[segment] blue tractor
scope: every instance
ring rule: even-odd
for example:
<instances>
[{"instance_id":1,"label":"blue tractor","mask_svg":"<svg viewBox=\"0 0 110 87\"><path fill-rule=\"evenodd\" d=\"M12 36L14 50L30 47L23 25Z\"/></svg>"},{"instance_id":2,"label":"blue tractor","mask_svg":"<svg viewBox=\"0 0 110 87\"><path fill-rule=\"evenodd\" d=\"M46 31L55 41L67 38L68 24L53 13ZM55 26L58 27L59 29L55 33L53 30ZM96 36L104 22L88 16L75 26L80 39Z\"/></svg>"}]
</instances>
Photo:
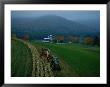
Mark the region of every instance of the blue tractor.
<instances>
[{"instance_id":1,"label":"blue tractor","mask_svg":"<svg viewBox=\"0 0 110 87\"><path fill-rule=\"evenodd\" d=\"M58 57L53 57L51 61L51 67L53 71L60 71L61 69L59 62L59 61Z\"/></svg>"}]
</instances>

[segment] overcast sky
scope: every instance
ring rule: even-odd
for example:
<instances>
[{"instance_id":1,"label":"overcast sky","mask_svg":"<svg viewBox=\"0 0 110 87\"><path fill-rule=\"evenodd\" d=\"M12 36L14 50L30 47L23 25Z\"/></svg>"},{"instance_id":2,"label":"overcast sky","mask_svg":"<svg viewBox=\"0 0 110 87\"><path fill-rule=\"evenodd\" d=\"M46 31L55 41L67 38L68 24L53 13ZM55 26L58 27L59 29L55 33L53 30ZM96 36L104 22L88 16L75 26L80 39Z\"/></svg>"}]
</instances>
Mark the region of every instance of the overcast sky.
<instances>
[{"instance_id":1,"label":"overcast sky","mask_svg":"<svg viewBox=\"0 0 110 87\"><path fill-rule=\"evenodd\" d=\"M12 12L11 16L14 17L38 17L48 15L54 15L61 16L68 19L73 20L80 20L78 19L83 20L92 20L90 19L95 20L100 20L100 11L73 11L67 10L69 11L65 11L61 10L63 11L59 10L61 11L12 11L11 14Z\"/></svg>"}]
</instances>

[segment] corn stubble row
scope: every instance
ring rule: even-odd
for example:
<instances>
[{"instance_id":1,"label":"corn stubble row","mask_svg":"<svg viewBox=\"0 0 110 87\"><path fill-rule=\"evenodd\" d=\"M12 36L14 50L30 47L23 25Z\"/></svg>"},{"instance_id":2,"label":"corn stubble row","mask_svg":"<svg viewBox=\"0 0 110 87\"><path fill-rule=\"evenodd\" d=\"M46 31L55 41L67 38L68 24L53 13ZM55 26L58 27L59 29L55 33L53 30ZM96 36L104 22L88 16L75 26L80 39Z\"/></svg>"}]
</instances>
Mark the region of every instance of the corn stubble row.
<instances>
[{"instance_id":1,"label":"corn stubble row","mask_svg":"<svg viewBox=\"0 0 110 87\"><path fill-rule=\"evenodd\" d=\"M35 47L29 43L25 41L18 39L17 40L21 41L29 47L31 51L32 55L33 68L32 73L32 77L53 77L54 76L52 71L51 70L50 63L47 62L47 60L42 60L46 58L41 59L43 58L40 58L40 55L37 49L35 48L37 47Z\"/></svg>"}]
</instances>

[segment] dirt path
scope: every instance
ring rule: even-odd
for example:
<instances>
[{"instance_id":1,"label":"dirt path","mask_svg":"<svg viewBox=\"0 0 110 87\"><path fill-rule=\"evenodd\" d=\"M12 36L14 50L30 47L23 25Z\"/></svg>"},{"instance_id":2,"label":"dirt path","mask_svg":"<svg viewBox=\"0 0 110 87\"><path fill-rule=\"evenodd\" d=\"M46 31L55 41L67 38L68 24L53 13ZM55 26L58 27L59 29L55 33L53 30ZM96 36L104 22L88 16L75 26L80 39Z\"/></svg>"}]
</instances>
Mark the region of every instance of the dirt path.
<instances>
[{"instance_id":1,"label":"dirt path","mask_svg":"<svg viewBox=\"0 0 110 87\"><path fill-rule=\"evenodd\" d=\"M33 68L32 73L32 77L53 77L54 76L52 71L51 70L50 63L47 62L47 60L42 60L44 59L40 58L40 55L36 47L25 41L19 39L15 39L21 41L22 42L30 48L32 55Z\"/></svg>"}]
</instances>

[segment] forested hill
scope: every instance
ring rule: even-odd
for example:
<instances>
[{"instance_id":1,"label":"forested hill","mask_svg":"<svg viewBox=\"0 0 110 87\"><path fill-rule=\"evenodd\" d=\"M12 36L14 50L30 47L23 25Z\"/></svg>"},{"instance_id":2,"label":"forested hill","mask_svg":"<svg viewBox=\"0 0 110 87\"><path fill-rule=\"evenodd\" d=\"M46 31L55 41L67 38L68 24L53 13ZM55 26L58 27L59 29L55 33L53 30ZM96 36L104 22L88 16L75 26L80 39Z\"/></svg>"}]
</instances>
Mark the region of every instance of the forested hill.
<instances>
[{"instance_id":1,"label":"forested hill","mask_svg":"<svg viewBox=\"0 0 110 87\"><path fill-rule=\"evenodd\" d=\"M89 26L83 24L82 22L82 25L80 21L80 23L75 21L69 20L65 18L59 16L53 15L45 15L47 16L35 17L12 17L11 24L12 33L14 33L19 37L21 37L26 34L29 35L30 38L33 39L41 39L45 37L50 34L55 35L62 35L66 36L71 35L77 35L81 37L82 36L90 35L93 36L97 36L95 35L99 36L100 35L99 32L100 32L99 29L93 28Z\"/></svg>"}]
</instances>

